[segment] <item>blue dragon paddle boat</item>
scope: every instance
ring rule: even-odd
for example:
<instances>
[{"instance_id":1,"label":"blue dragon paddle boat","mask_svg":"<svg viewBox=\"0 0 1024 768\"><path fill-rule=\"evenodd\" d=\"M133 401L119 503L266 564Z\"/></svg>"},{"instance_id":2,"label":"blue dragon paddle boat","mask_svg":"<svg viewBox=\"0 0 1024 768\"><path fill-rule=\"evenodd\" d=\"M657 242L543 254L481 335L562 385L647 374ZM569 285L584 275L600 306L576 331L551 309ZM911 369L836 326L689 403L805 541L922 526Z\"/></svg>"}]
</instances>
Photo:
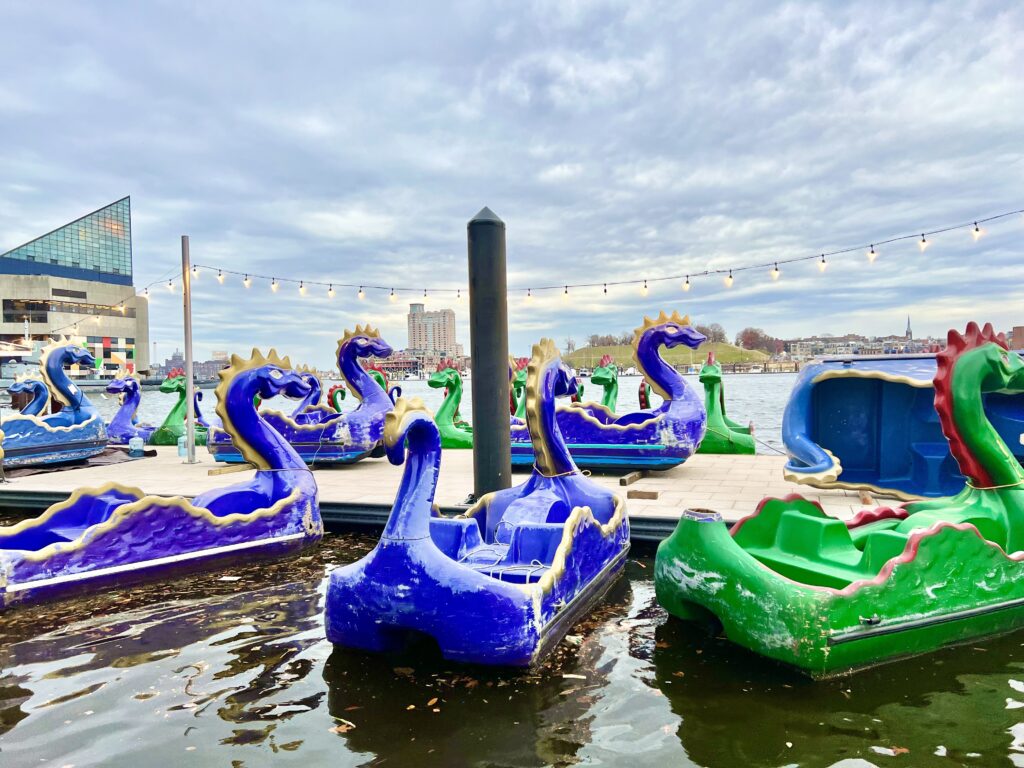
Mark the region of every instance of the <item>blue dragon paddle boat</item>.
<instances>
[{"instance_id":1,"label":"blue dragon paddle boat","mask_svg":"<svg viewBox=\"0 0 1024 768\"><path fill-rule=\"evenodd\" d=\"M64 369L66 365L84 365L91 369L94 365L94 357L82 347L62 341L51 344L43 349L39 365L42 378L53 398L62 404L62 411L45 416L17 414L4 420L2 427L5 434L3 445L5 467L11 467L63 463L82 460L101 453L107 445L106 425L96 409L85 395L70 379Z\"/></svg>"},{"instance_id":2,"label":"blue dragon paddle boat","mask_svg":"<svg viewBox=\"0 0 1024 768\"><path fill-rule=\"evenodd\" d=\"M683 344L695 349L707 339L690 325L688 317L681 317L675 312L670 316L662 312L656 320L645 318L643 325L636 329L633 343L636 366L664 401L659 407L619 415L599 403L572 403L557 410L558 425L577 466L589 469L627 470L642 469L665 470L681 464L697 450L706 430L706 415L702 398L686 383L681 375L660 356L660 347L672 348ZM527 425L514 420L511 429L513 466L528 466L534 461Z\"/></svg>"},{"instance_id":3,"label":"blue dragon paddle boat","mask_svg":"<svg viewBox=\"0 0 1024 768\"><path fill-rule=\"evenodd\" d=\"M380 336L379 332L368 325L364 328L357 325L355 331L346 331L338 343L337 356L338 367L348 389L360 402L354 410L342 414L324 403L301 405L291 415L268 409L262 415L291 444L307 463L352 463L373 454L380 445L383 434L385 414L394 407L391 399L375 378L364 369L361 360L372 357L385 358L392 354L392 348ZM208 440L209 452L220 462L241 462L245 459L232 444L225 430L214 428Z\"/></svg>"},{"instance_id":4,"label":"blue dragon paddle boat","mask_svg":"<svg viewBox=\"0 0 1024 768\"><path fill-rule=\"evenodd\" d=\"M118 583L162 577L183 569L194 569L232 558L270 557L293 552L318 541L322 536L317 487L310 471L291 446L256 412L254 396L271 397L282 393L301 398L309 387L273 350L266 358L256 350L248 361L233 355L231 366L220 373L218 414L248 462L258 468L253 479L198 495L191 502L182 497L146 496L138 489L111 482L97 488L79 488L67 500L54 505L39 516L0 529L0 610L73 592L96 590Z\"/></svg>"},{"instance_id":5,"label":"blue dragon paddle boat","mask_svg":"<svg viewBox=\"0 0 1024 768\"><path fill-rule=\"evenodd\" d=\"M442 454L440 432L420 400L400 400L386 420L385 443L388 457L395 465L405 461L404 475L387 525L376 549L356 563L336 569L330 576L326 605L326 633L332 643L380 652L400 650L410 637L432 637L445 657L455 661L525 667L542 659L573 624L599 601L623 567L629 549L629 527L624 500L584 476L577 468L561 436L555 413L555 397L572 395L576 382L550 339L534 346L526 392L528 421L535 453L534 471L527 483L488 495L459 517L440 517L432 508Z\"/></svg>"},{"instance_id":6,"label":"blue dragon paddle boat","mask_svg":"<svg viewBox=\"0 0 1024 768\"><path fill-rule=\"evenodd\" d=\"M138 423L136 414L141 401L141 386L137 377L122 370L106 385L105 392L119 396L120 405L112 420L107 426L108 441L112 444L125 445L134 437L138 437L147 443L154 430L155 426Z\"/></svg>"},{"instance_id":7,"label":"blue dragon paddle boat","mask_svg":"<svg viewBox=\"0 0 1024 768\"><path fill-rule=\"evenodd\" d=\"M19 411L20 415L32 416L45 415L49 409L50 399L50 394L45 382L38 374L23 374L18 376L7 390L13 396L26 393L30 399Z\"/></svg>"},{"instance_id":8,"label":"blue dragon paddle boat","mask_svg":"<svg viewBox=\"0 0 1024 768\"><path fill-rule=\"evenodd\" d=\"M964 477L951 453L934 405L933 381L937 368L935 355L922 355L846 357L829 358L805 367L796 382L784 412L783 438L789 458L783 470L788 481L824 488L870 491L904 500L952 495L963 487ZM983 399L985 413L996 432L1020 462L1024 458L1024 446L1019 438L1024 431L1024 397L1018 393L986 392Z\"/></svg>"}]
</instances>

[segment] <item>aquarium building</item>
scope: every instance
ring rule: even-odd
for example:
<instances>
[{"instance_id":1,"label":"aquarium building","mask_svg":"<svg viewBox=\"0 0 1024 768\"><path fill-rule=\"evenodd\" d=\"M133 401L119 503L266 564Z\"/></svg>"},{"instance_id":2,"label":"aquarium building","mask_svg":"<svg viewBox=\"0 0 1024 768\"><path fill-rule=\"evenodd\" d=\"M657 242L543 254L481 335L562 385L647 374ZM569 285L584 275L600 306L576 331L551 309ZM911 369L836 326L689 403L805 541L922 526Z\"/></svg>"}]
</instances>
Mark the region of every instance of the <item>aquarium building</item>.
<instances>
[{"instance_id":1,"label":"aquarium building","mask_svg":"<svg viewBox=\"0 0 1024 768\"><path fill-rule=\"evenodd\" d=\"M0 254L0 299L3 305L0 320L0 342L40 341L63 334L93 352L99 375L109 375L121 367L142 372L149 371L149 332L147 299L137 296L133 283L133 261L130 198L126 197Z\"/></svg>"}]
</instances>

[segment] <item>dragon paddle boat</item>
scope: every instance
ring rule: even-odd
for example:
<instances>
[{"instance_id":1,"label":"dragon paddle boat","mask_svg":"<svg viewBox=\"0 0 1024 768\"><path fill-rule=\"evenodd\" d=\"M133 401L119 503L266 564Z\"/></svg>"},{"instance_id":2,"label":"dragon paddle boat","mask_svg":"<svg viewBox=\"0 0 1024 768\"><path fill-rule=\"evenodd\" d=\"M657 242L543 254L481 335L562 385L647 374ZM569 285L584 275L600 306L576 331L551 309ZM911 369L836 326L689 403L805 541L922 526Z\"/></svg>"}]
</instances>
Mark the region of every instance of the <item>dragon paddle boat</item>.
<instances>
[{"instance_id":1,"label":"dragon paddle boat","mask_svg":"<svg viewBox=\"0 0 1024 768\"><path fill-rule=\"evenodd\" d=\"M575 382L550 339L534 346L527 388L527 416L536 452L533 474L525 484L486 495L463 515L443 518L434 511L433 501L442 455L439 430L420 400L401 400L387 417L385 440L387 455L394 464L405 462L403 478L383 535L374 550L358 562L331 572L326 603L326 633L332 643L380 652L401 650L409 637L431 637L448 660L523 667L540 661L575 622L598 602L621 571L629 549L629 530L624 501L583 475L574 464L558 429L554 397L570 395Z\"/></svg>"},{"instance_id":2,"label":"dragon paddle boat","mask_svg":"<svg viewBox=\"0 0 1024 768\"><path fill-rule=\"evenodd\" d=\"M381 443L384 427L384 416L394 407L391 399L374 377L360 364L363 359L372 357L383 358L389 357L393 350L380 336L379 332L369 326L356 326L355 331L346 331L338 343L337 354L338 366L347 388L360 403L354 410L342 413L325 404L300 405L291 415L275 410L263 410L262 417L289 442L307 463L352 463L375 453ZM233 444L226 430L213 428L208 443L209 452L220 462L243 463L246 459Z\"/></svg>"},{"instance_id":3,"label":"dragon paddle boat","mask_svg":"<svg viewBox=\"0 0 1024 768\"><path fill-rule=\"evenodd\" d=\"M618 368L610 355L604 355L591 374L591 382L602 388L602 396L600 404L606 411L614 412L617 406L618 392Z\"/></svg>"},{"instance_id":4,"label":"dragon paddle boat","mask_svg":"<svg viewBox=\"0 0 1024 768\"><path fill-rule=\"evenodd\" d=\"M12 403L15 396L27 396L28 400L19 411L20 415L31 416L45 415L49 412L50 400L50 393L45 381L37 374L22 374L17 377L7 390L12 397Z\"/></svg>"},{"instance_id":5,"label":"dragon paddle boat","mask_svg":"<svg viewBox=\"0 0 1024 768\"><path fill-rule=\"evenodd\" d=\"M805 366L794 387L784 413L783 439L789 458L783 471L787 480L816 487L868 491L905 500L955 494L965 481L948 443L933 404L937 359L935 355L885 356L831 358ZM985 412L994 429L1020 461L1024 457L1020 436L1024 431L1024 395L992 391L982 396Z\"/></svg>"},{"instance_id":6,"label":"dragon paddle boat","mask_svg":"<svg viewBox=\"0 0 1024 768\"><path fill-rule=\"evenodd\" d=\"M727 638L758 653L796 667L814 677L826 677L886 661L1013 630L1024 625L1024 471L985 413L985 395L996 392L1024 393L1024 360L1007 350L1004 337L971 322L963 335L950 330L946 349L937 358L933 401L943 431L967 484L956 495L866 510L846 522L827 516L819 505L796 495L762 501L755 512L729 530L716 513L699 510L685 512L672 536L658 547L654 577L658 600L673 616L721 625Z\"/></svg>"},{"instance_id":7,"label":"dragon paddle boat","mask_svg":"<svg viewBox=\"0 0 1024 768\"><path fill-rule=\"evenodd\" d=\"M755 454L756 448L751 426L744 426L727 417L726 411L721 364L715 360L713 352L709 352L707 360L699 373L699 380L705 389L705 408L707 415L707 432L698 449L698 453L721 454Z\"/></svg>"},{"instance_id":8,"label":"dragon paddle boat","mask_svg":"<svg viewBox=\"0 0 1024 768\"><path fill-rule=\"evenodd\" d=\"M434 418L441 436L442 449L465 449L473 447L473 436L472 427L460 417L459 412L463 389L461 375L450 361L440 363L436 372L428 378L428 387L445 390L444 399Z\"/></svg>"},{"instance_id":9,"label":"dragon paddle boat","mask_svg":"<svg viewBox=\"0 0 1024 768\"><path fill-rule=\"evenodd\" d=\"M706 338L691 326L687 317L662 312L657 319L645 318L644 324L635 331L633 347L637 367L664 400L660 407L619 415L598 403L573 403L559 408L557 416L560 430L577 466L589 469L642 469L665 470L681 464L695 452L705 433L706 417L702 401L679 373L660 356L660 347L672 348L682 344L696 349ZM533 461L529 430L526 425L513 422L511 429L513 466L529 466Z\"/></svg>"},{"instance_id":10,"label":"dragon paddle boat","mask_svg":"<svg viewBox=\"0 0 1024 768\"><path fill-rule=\"evenodd\" d=\"M119 408L107 427L108 441L112 444L127 445L132 438L138 437L147 443L155 430L154 426L138 423L136 414L141 401L141 388L139 378L123 370L118 372L117 376L107 384L105 391L109 394L118 395L120 402Z\"/></svg>"},{"instance_id":11,"label":"dragon paddle boat","mask_svg":"<svg viewBox=\"0 0 1024 768\"><path fill-rule=\"evenodd\" d=\"M187 392L187 380L183 369L178 368L171 370L159 388L160 392L177 395L178 399L160 426L153 431L148 441L150 445L163 446L172 446L177 445L178 441L186 432L186 420L188 403ZM208 430L197 423L195 427L195 445L205 445L208 437Z\"/></svg>"},{"instance_id":12,"label":"dragon paddle boat","mask_svg":"<svg viewBox=\"0 0 1024 768\"><path fill-rule=\"evenodd\" d=\"M95 363L93 356L82 347L62 341L48 345L43 349L40 361L40 374L52 398L61 404L61 410L50 415L16 414L4 419L2 426L5 435L3 440L4 466L11 468L34 465L55 464L83 460L101 453L107 445L106 426L95 407L80 388L70 379L64 367L68 365L80 365L92 368Z\"/></svg>"},{"instance_id":13,"label":"dragon paddle boat","mask_svg":"<svg viewBox=\"0 0 1024 768\"><path fill-rule=\"evenodd\" d=\"M304 462L280 435L259 416L253 403L254 396L271 397L283 393L297 398L305 395L309 386L272 351L267 358L255 350L248 361L233 356L231 366L220 373L218 414L247 459L257 470L253 479L197 495L191 502L181 497L145 496L141 490L112 482L97 488L79 488L67 500L54 505L39 516L0 529L0 609L59 596L66 593L96 590L115 584L165 576L186 569L194 570L233 558L269 557L291 553L316 542L323 536L316 484Z\"/></svg>"}]
</instances>

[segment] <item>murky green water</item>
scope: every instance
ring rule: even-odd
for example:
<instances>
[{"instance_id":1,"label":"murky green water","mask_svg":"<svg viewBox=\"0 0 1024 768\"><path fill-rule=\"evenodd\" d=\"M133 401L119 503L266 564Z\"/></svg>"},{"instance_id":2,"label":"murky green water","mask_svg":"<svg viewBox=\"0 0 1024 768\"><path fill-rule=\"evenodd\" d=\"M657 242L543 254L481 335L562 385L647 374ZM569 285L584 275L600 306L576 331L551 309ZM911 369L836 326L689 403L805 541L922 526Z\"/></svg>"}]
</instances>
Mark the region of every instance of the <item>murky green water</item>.
<instances>
[{"instance_id":1,"label":"murky green water","mask_svg":"<svg viewBox=\"0 0 1024 768\"><path fill-rule=\"evenodd\" d=\"M655 602L650 559L633 560L601 609L580 626L543 668L532 673L461 667L423 657L392 659L332 648L323 638L322 615L326 571L367 552L375 537L333 534L311 555L14 611L0 619L0 766L261 766L266 764L436 766L711 766L1024 765L1024 636L1020 634L868 671L844 680L813 683L667 618Z\"/></svg>"}]
</instances>

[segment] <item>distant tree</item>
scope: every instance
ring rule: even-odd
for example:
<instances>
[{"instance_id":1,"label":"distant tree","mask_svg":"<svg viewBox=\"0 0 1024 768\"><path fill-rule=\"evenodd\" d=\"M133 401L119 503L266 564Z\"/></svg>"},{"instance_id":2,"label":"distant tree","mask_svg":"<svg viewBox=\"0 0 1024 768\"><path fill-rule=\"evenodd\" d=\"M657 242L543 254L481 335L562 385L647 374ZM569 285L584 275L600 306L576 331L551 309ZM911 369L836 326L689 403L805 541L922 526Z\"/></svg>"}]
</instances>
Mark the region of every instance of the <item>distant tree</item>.
<instances>
[{"instance_id":1,"label":"distant tree","mask_svg":"<svg viewBox=\"0 0 1024 768\"><path fill-rule=\"evenodd\" d=\"M774 338L765 333L762 329L753 327L747 327L737 334L735 342L737 346L750 350L758 350L763 351L769 354L776 354L780 341Z\"/></svg>"},{"instance_id":2,"label":"distant tree","mask_svg":"<svg viewBox=\"0 0 1024 768\"><path fill-rule=\"evenodd\" d=\"M576 348L576 344L575 340L571 337L567 337L565 341L565 345L566 353L570 354L574 352Z\"/></svg>"},{"instance_id":3,"label":"distant tree","mask_svg":"<svg viewBox=\"0 0 1024 768\"><path fill-rule=\"evenodd\" d=\"M631 331L626 331L618 337L617 342L623 345L632 345L634 336L634 333Z\"/></svg>"},{"instance_id":4,"label":"distant tree","mask_svg":"<svg viewBox=\"0 0 1024 768\"><path fill-rule=\"evenodd\" d=\"M596 347L601 345L601 337L597 334L591 334L588 338L588 345L591 347Z\"/></svg>"}]
</instances>

